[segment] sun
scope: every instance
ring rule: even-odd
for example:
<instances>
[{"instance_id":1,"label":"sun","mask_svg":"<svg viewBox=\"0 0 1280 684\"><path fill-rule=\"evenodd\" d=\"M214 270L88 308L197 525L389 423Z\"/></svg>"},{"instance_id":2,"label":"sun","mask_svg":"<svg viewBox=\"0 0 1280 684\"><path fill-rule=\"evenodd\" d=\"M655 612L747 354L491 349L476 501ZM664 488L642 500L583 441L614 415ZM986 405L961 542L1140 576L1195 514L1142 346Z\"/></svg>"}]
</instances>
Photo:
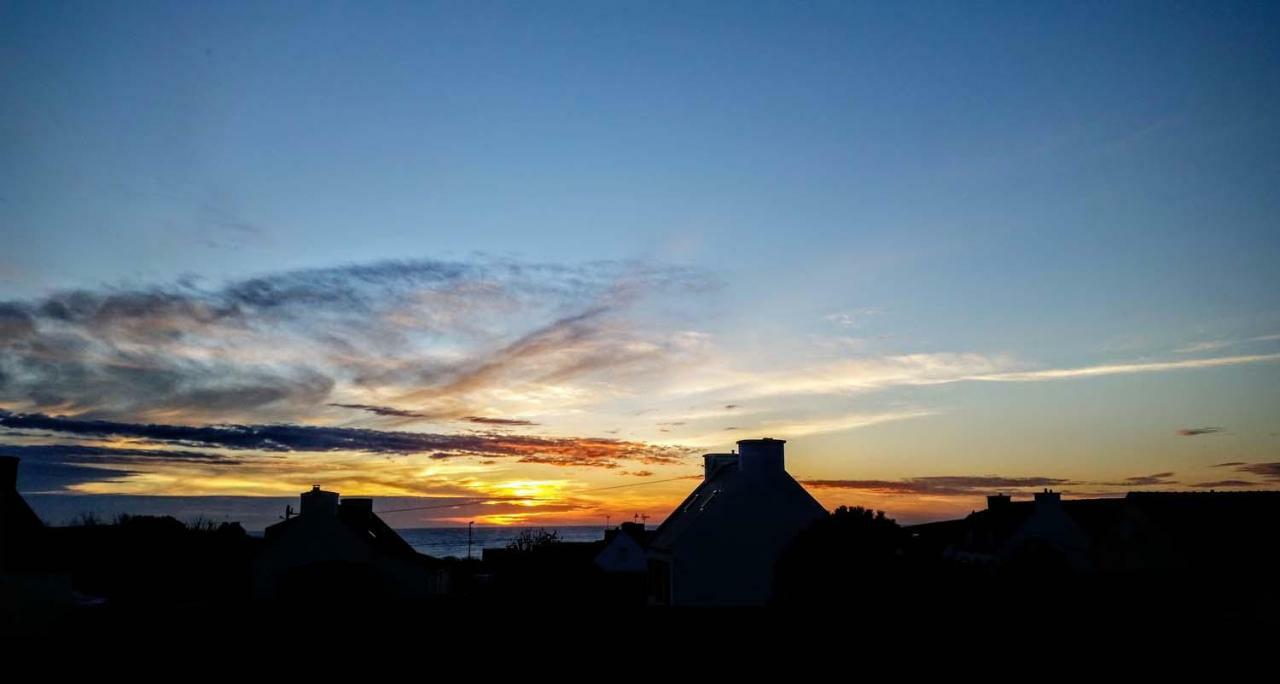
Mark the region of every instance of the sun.
<instances>
[{"instance_id":1,"label":"sun","mask_svg":"<svg viewBox=\"0 0 1280 684\"><path fill-rule=\"evenodd\" d=\"M486 493L499 497L510 499L517 505L533 507L547 503L563 500L563 490L572 484L567 480L513 480L489 484L485 486Z\"/></svg>"}]
</instances>

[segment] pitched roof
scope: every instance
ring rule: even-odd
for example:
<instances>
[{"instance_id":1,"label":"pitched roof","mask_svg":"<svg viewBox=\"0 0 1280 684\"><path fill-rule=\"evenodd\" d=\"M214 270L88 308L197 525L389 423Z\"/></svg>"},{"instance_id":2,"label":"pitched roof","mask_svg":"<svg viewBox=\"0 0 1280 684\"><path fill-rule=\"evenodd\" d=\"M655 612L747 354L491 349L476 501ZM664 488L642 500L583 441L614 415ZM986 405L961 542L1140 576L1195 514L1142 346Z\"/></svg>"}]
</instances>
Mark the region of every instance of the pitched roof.
<instances>
[{"instance_id":1,"label":"pitched roof","mask_svg":"<svg viewBox=\"0 0 1280 684\"><path fill-rule=\"evenodd\" d=\"M314 516L318 519L329 519L349 530L379 553L391 556L414 557L428 558L419 553L392 528L388 525L367 506L355 503L361 499L345 499L340 504L336 516ZM303 519L311 516L299 515L267 527L264 534L269 540L286 532L295 526L309 524Z\"/></svg>"},{"instance_id":2,"label":"pitched roof","mask_svg":"<svg viewBox=\"0 0 1280 684\"><path fill-rule=\"evenodd\" d=\"M826 510L807 490L783 470L765 478L747 477L736 463L727 463L717 468L682 501L655 531L650 546L661 549L668 548L701 520L709 516L734 510L734 516L757 522L770 520L770 512L782 508L826 515ZM750 524L739 528L750 534L758 529Z\"/></svg>"}]
</instances>

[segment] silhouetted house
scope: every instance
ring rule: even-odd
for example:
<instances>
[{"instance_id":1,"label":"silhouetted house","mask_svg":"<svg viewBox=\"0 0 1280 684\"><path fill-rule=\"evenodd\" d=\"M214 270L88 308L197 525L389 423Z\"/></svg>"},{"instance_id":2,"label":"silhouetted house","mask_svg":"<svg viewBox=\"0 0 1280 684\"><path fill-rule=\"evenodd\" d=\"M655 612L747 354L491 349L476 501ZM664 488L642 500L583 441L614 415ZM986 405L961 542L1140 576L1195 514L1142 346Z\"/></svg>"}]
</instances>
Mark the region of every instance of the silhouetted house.
<instances>
[{"instance_id":1,"label":"silhouetted house","mask_svg":"<svg viewBox=\"0 0 1280 684\"><path fill-rule=\"evenodd\" d=\"M8 571L21 568L32 561L32 556L40 553L44 534L43 523L18 492L16 486L19 458L0 455L0 569Z\"/></svg>"},{"instance_id":2,"label":"silhouetted house","mask_svg":"<svg viewBox=\"0 0 1280 684\"><path fill-rule=\"evenodd\" d=\"M1095 550L1097 540L1115 526L1122 506L1121 499L1089 499L1062 501L1060 493L1047 490L1035 493L1033 502L1015 502L1005 494L988 496L988 508L972 513L963 520L913 526L911 531L940 550L945 559L991 568L1024 569L1029 571L1082 572L1095 569L1097 562Z\"/></svg>"},{"instance_id":3,"label":"silhouetted house","mask_svg":"<svg viewBox=\"0 0 1280 684\"><path fill-rule=\"evenodd\" d=\"M1124 499L1123 513L1109 535L1102 539L1098 551L1100 562L1106 569L1119 572L1148 571L1182 574L1228 574L1240 582L1246 576L1273 578L1280 572L1280 492L1212 492L1131 492Z\"/></svg>"},{"instance_id":4,"label":"silhouetted house","mask_svg":"<svg viewBox=\"0 0 1280 684\"><path fill-rule=\"evenodd\" d=\"M665 520L655 533L649 548L651 593L655 603L674 605L758 605L769 601L775 562L797 533L828 512L784 469L784 441L769 438L738 441L739 453L704 455L704 480Z\"/></svg>"},{"instance_id":5,"label":"silhouetted house","mask_svg":"<svg viewBox=\"0 0 1280 684\"><path fill-rule=\"evenodd\" d=\"M348 498L340 500L338 493L325 491L317 486L302 495L299 515L266 528L264 545L254 562L254 596L259 599L339 601L420 600L442 593L447 587L446 575L436 560L417 552L372 511L372 499Z\"/></svg>"},{"instance_id":6,"label":"silhouetted house","mask_svg":"<svg viewBox=\"0 0 1280 684\"><path fill-rule=\"evenodd\" d=\"M1003 571L1048 572L1215 572L1230 568L1251 573L1263 567L1275 568L1280 542L1280 492L1130 492L1124 498L1062 500L1057 492L1038 492L1032 502L1014 502L1006 495L988 496L988 507L959 520L912 526L912 532L923 547L933 548L946 559Z\"/></svg>"},{"instance_id":7,"label":"silhouetted house","mask_svg":"<svg viewBox=\"0 0 1280 684\"><path fill-rule=\"evenodd\" d=\"M0 631L5 633L38 627L70 609L74 603L70 576L56 567L45 526L17 490L18 457L0 456Z\"/></svg>"},{"instance_id":8,"label":"silhouetted house","mask_svg":"<svg viewBox=\"0 0 1280 684\"><path fill-rule=\"evenodd\" d=\"M595 556L594 564L603 571L610 573L648 573L648 563L646 550L654 535L653 531L646 530L644 523L624 523L605 533L604 548Z\"/></svg>"}]
</instances>

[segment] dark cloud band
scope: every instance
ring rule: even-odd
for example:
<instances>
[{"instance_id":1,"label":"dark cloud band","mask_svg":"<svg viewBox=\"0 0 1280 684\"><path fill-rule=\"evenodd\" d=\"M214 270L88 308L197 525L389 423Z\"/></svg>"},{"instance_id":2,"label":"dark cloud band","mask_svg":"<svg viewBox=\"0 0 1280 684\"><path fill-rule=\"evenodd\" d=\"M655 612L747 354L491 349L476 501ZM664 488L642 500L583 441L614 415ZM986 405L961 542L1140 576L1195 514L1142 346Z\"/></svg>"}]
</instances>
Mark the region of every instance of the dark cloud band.
<instances>
[{"instance_id":1,"label":"dark cloud band","mask_svg":"<svg viewBox=\"0 0 1280 684\"><path fill-rule=\"evenodd\" d=\"M684 449L614 439L534 436L501 434L442 434L283 424L257 425L224 424L199 426L130 423L101 420L86 420L39 414L0 413L0 427L14 430L31 431L97 439L114 438L138 439L151 443L196 447L269 452L329 452L344 451L387 454L432 454L432 458L450 458L458 456L512 457L524 462L605 467L616 467L619 461L659 464L679 463L688 452Z\"/></svg>"}]
</instances>

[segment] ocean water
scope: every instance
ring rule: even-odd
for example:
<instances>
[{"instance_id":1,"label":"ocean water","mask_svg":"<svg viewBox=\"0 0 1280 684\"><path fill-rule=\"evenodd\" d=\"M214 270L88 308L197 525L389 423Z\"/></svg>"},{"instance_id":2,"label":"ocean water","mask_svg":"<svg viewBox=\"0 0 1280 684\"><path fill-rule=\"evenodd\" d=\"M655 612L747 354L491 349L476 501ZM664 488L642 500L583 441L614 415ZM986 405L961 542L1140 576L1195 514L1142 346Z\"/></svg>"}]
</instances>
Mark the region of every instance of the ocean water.
<instances>
[{"instance_id":1,"label":"ocean water","mask_svg":"<svg viewBox=\"0 0 1280 684\"><path fill-rule=\"evenodd\" d=\"M449 556L465 559L468 549L468 530L466 526L457 527L411 528L395 530L417 551L430 556L441 558ZM476 525L473 529L471 552L474 558L481 558L483 548L504 548L518 536L522 530L540 528L534 527L484 527ZM605 532L601 526L572 526L554 527L548 526L541 529L557 532L561 541L576 542L602 541Z\"/></svg>"}]
</instances>

